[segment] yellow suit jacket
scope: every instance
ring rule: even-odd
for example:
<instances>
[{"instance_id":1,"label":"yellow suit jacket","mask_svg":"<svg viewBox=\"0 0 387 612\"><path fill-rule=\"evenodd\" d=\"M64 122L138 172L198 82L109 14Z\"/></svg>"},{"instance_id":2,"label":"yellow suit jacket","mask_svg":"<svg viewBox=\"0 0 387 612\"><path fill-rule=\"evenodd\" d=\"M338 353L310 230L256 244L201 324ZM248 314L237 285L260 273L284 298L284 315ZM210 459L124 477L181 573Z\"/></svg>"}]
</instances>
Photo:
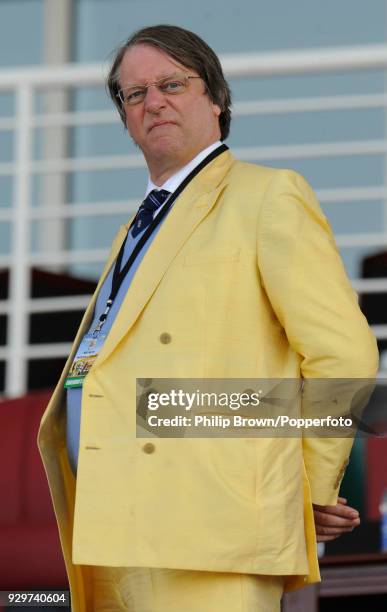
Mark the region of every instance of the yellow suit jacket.
<instances>
[{"instance_id":1,"label":"yellow suit jacket","mask_svg":"<svg viewBox=\"0 0 387 612\"><path fill-rule=\"evenodd\" d=\"M288 589L319 579L311 501L321 504L334 504L351 446L350 440L326 438L214 439L153 439L154 453L144 452L144 439L135 439L135 378L290 378L373 377L377 369L377 345L361 312L338 255L330 228L309 185L298 173L238 162L228 150L215 159L194 178L171 209L133 280L112 329L84 385L79 460L76 486L67 462L63 381L77 346L91 319L98 289L87 309L64 372L41 422L39 444L51 491L72 591L74 610L88 610L88 565L139 566L289 575ZM126 234L127 226L120 228L99 284L103 281Z\"/></svg>"}]
</instances>

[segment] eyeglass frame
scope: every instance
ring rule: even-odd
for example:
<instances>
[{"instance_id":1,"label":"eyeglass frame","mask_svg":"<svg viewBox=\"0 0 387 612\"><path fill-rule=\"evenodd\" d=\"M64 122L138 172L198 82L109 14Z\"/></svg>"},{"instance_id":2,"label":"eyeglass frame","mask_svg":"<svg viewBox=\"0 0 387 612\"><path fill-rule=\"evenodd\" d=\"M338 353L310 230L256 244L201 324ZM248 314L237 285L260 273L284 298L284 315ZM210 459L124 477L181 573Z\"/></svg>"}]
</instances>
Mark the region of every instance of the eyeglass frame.
<instances>
[{"instance_id":1,"label":"eyeglass frame","mask_svg":"<svg viewBox=\"0 0 387 612\"><path fill-rule=\"evenodd\" d=\"M117 92L116 96L119 100L122 106L122 107L129 106L136 106L144 101L148 90L152 86L156 86L163 95L180 95L184 93L188 87L189 79L202 79L202 77L198 75L191 75L183 73L174 73L169 75L150 83L146 83L145 85L137 85L135 84L121 89ZM183 77L186 82L186 86L183 91L175 92L164 92L159 89L159 84L164 81L175 78ZM129 89L134 89L136 88L145 90L144 94L144 98L140 100L133 103L129 103L124 100L121 96L123 92Z\"/></svg>"}]
</instances>

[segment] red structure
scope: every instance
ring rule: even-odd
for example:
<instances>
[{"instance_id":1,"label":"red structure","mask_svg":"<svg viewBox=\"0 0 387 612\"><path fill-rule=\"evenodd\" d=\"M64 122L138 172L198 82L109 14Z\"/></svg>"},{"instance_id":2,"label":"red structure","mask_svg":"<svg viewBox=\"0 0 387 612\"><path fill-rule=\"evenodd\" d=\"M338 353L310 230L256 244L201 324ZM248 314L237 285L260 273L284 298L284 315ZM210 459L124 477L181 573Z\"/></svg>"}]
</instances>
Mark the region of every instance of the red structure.
<instances>
[{"instance_id":1,"label":"red structure","mask_svg":"<svg viewBox=\"0 0 387 612\"><path fill-rule=\"evenodd\" d=\"M36 439L41 416L48 402L51 391L40 391L17 399L0 402L1 443L0 448L0 494L1 498L0 511L0 590L20 589L69 589L55 520L46 479L36 443Z\"/></svg>"},{"instance_id":2,"label":"red structure","mask_svg":"<svg viewBox=\"0 0 387 612\"><path fill-rule=\"evenodd\" d=\"M387 437L380 438L369 438L367 441L366 462L367 466L366 492L367 514L367 519L375 521L380 519L380 512L379 507L384 490L387 490ZM386 423L383 423L383 431L387 431Z\"/></svg>"}]
</instances>

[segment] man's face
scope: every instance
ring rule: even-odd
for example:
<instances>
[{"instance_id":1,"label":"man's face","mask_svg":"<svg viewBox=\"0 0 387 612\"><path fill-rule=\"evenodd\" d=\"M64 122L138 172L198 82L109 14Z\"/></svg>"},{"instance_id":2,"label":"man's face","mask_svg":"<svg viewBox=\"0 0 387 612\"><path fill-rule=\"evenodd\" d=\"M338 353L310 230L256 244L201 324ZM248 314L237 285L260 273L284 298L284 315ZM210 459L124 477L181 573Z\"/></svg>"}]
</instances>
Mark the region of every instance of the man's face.
<instances>
[{"instance_id":1,"label":"man's face","mask_svg":"<svg viewBox=\"0 0 387 612\"><path fill-rule=\"evenodd\" d=\"M170 95L163 93L153 86L148 89L144 101L132 106L125 106L126 126L132 138L141 149L153 176L161 175L169 169L174 170L185 165L202 150L220 138L219 117L221 110L218 105L212 103L205 91L204 82L200 79L188 79L188 88L180 95ZM162 51L149 45L139 44L125 52L120 68L120 84L122 89L134 85L143 85L157 81L167 76L179 74L198 76L197 72L182 65Z\"/></svg>"}]
</instances>

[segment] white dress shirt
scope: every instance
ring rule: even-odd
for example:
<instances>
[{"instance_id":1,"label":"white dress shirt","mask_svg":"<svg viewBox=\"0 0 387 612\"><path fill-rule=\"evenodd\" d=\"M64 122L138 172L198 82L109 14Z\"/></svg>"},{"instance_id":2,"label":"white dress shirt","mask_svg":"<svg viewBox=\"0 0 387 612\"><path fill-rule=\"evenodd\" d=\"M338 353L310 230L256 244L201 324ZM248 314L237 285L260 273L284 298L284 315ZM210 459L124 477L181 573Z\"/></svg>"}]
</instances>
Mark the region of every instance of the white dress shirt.
<instances>
[{"instance_id":1,"label":"white dress shirt","mask_svg":"<svg viewBox=\"0 0 387 612\"><path fill-rule=\"evenodd\" d=\"M213 151L221 145L221 141L217 141L210 145L196 155L191 161L165 181L160 187L154 184L150 177L148 179L148 183L145 194L144 200L153 189L159 190L164 189L173 193L194 168ZM153 218L158 214L168 200L170 195L166 200L155 212Z\"/></svg>"}]
</instances>

